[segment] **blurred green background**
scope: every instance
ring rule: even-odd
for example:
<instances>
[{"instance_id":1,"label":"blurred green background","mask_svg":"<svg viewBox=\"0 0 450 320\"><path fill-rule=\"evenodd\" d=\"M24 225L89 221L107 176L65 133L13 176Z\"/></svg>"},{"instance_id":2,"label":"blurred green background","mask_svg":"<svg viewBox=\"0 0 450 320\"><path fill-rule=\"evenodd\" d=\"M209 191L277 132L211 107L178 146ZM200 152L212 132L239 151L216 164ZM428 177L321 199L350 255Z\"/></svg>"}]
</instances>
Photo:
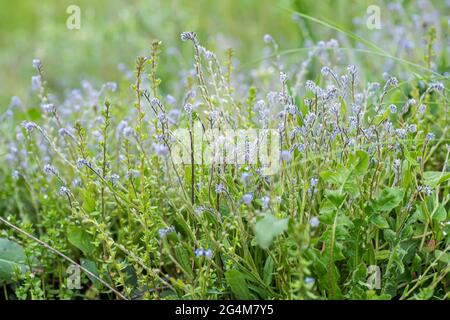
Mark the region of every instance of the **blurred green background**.
<instances>
[{"instance_id":1,"label":"blurred green background","mask_svg":"<svg viewBox=\"0 0 450 320\"><path fill-rule=\"evenodd\" d=\"M178 76L180 65L190 63L192 48L181 43L178 35L184 30L195 30L206 48L218 51L219 57L229 46L235 49L237 59L244 64L263 57L263 36L267 33L272 35L280 45L280 50L303 47L306 38L312 41L325 40L337 35L335 31L304 20L301 24L292 19L292 14L281 7L291 8L315 17L330 20L349 30L355 30L355 21L365 19L367 6L373 4L381 5L382 15L390 11L385 6L391 1L309 0L234 0L220 1L202 0L198 1L176 0L159 1L151 0L102 0L98 1L80 0L0 0L0 110L4 110L9 104L12 95L16 95L25 100L30 93L30 79L34 72L31 63L33 58L41 58L48 82L53 91L62 92L63 88L77 87L83 78L97 83L117 80L122 74L118 68L119 62L132 69L136 55L148 54L151 40L157 38L163 41L161 66L159 70L164 81ZM70 30L65 26L69 14L65 12L69 5L78 5L81 10L81 30ZM443 13L449 9L442 0L430 2ZM403 1L403 5L415 8L415 1ZM408 24L411 17L406 15L400 23Z\"/></svg>"}]
</instances>

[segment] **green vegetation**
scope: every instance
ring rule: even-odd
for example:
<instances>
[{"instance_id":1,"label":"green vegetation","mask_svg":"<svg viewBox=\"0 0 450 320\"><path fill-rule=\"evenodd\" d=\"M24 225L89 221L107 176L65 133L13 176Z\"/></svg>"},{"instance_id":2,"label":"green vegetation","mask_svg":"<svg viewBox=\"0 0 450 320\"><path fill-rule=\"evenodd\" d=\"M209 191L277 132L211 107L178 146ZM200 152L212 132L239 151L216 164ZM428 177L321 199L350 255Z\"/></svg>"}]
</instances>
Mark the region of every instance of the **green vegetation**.
<instances>
[{"instance_id":1,"label":"green vegetation","mask_svg":"<svg viewBox=\"0 0 450 320\"><path fill-rule=\"evenodd\" d=\"M76 2L81 9L81 30L66 29L68 1L14 2L0 0L0 69L0 288L0 299L449 299L450 209L448 62L448 8L442 1L417 1L367 3L348 1L282 1L275 7L271 1L177 2L140 1ZM370 30L366 25L368 5L380 5L381 28ZM253 135L270 133L270 138Z\"/></svg>"}]
</instances>

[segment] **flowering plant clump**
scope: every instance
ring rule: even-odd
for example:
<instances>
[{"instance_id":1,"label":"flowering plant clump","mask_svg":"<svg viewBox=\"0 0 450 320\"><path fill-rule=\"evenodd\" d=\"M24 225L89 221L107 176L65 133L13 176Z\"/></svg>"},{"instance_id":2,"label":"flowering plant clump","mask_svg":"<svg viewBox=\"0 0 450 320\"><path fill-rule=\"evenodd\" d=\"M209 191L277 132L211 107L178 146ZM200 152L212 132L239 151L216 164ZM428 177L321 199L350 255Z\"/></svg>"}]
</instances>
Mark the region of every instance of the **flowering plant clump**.
<instances>
[{"instance_id":1,"label":"flowering plant clump","mask_svg":"<svg viewBox=\"0 0 450 320\"><path fill-rule=\"evenodd\" d=\"M108 82L98 88L84 80L80 89L68 90L63 97L51 94L41 60L34 59L31 87L39 102L39 115L28 113L3 139L6 165L1 167L1 180L0 246L12 251L8 268L3 268L0 249L0 281L7 297L44 299L69 298L166 299L448 299L450 246L449 202L450 196L448 161L450 151L447 77L432 69L432 61L410 73L393 71L362 77L363 67L333 39L310 45L308 57L299 64L284 61L275 38L267 34L261 39L273 55L252 70L235 70L231 49L224 59L202 45L199 32L182 32L178 45L192 49L193 57L175 92L165 92L159 74L164 47L160 41L153 41L148 55L136 58L134 78ZM80 287L74 289L67 280L69 266L80 268ZM9 111L17 113L28 106L15 96ZM393 60L401 68L403 61Z\"/></svg>"}]
</instances>

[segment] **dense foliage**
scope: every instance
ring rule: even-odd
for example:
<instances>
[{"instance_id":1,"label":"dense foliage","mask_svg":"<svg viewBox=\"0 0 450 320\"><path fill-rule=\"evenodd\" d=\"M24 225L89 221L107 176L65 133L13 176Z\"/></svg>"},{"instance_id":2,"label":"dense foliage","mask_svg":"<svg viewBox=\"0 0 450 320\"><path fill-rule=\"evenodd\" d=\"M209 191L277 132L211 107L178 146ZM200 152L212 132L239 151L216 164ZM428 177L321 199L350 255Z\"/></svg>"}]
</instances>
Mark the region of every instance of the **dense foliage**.
<instances>
[{"instance_id":1,"label":"dense foliage","mask_svg":"<svg viewBox=\"0 0 450 320\"><path fill-rule=\"evenodd\" d=\"M0 167L0 281L5 299L66 299L85 298L160 299L448 299L450 247L448 158L450 152L448 134L449 118L446 62L440 59L435 47L441 36L432 25L421 28L426 44L414 50L421 61L402 53L392 57L368 38L362 39L327 22L317 21L341 33L341 38L362 41L365 60L375 56L389 60L389 69L369 69L337 40L316 41L305 45L307 56L294 62L281 52L275 38L269 35L253 41L264 41L269 56L251 69L236 69L233 50L224 48L217 54L204 47L195 32L183 32L177 46L190 48L192 58L169 94L161 89L164 43L154 39L146 55L137 57L133 70L124 69L127 77L98 87L85 80L81 88L67 91L64 95L52 94L47 82L46 65L37 59L33 61L32 97L26 102L15 96L2 118L2 149L7 165ZM237 151L236 141L221 141L226 130L272 130L277 133L276 172L266 172L260 158L250 162L257 148L255 141L246 141L244 164L215 158L208 164L200 162L212 142L205 133L213 129L228 153ZM175 152L180 127L184 130L183 144L188 160L181 163ZM73 268L80 270L81 284L73 289ZM293 13L298 21L316 22L314 17Z\"/></svg>"}]
</instances>

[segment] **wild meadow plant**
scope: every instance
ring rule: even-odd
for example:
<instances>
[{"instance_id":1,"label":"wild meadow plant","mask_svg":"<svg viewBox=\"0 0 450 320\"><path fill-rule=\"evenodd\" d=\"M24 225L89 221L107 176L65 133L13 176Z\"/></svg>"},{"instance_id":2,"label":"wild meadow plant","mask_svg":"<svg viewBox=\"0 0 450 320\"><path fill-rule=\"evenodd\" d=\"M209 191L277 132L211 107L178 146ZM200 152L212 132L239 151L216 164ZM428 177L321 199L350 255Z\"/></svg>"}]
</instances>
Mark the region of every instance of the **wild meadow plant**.
<instances>
[{"instance_id":1,"label":"wild meadow plant","mask_svg":"<svg viewBox=\"0 0 450 320\"><path fill-rule=\"evenodd\" d=\"M223 60L201 45L195 32L183 32L180 39L193 49L193 64L172 96L163 94L158 73L162 42L152 41L149 56L136 58L134 84L108 82L98 89L85 80L80 89L68 91L63 101L49 93L42 61L32 61L36 72L31 83L41 109L31 111L17 98L13 98L11 112L22 112L27 117L6 139L8 167L3 172L0 254L0 282L3 286L3 298L62 299L88 298L147 299L448 299L450 263L449 187L448 92L444 84L449 80L433 71L405 79L389 74L372 75L380 81L365 83L356 64L347 63L335 38L312 45L307 60L287 68L274 38L267 34L263 39L274 56L247 74L236 71L231 48ZM274 133L264 144L257 132ZM425 67L431 70L433 55ZM266 171L269 161L275 170Z\"/></svg>"}]
</instances>

